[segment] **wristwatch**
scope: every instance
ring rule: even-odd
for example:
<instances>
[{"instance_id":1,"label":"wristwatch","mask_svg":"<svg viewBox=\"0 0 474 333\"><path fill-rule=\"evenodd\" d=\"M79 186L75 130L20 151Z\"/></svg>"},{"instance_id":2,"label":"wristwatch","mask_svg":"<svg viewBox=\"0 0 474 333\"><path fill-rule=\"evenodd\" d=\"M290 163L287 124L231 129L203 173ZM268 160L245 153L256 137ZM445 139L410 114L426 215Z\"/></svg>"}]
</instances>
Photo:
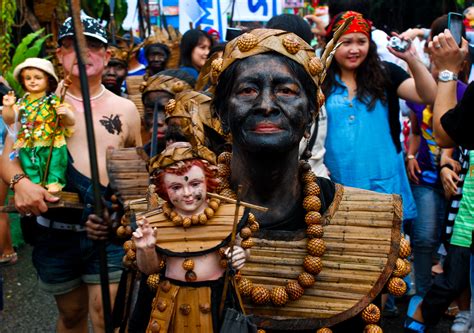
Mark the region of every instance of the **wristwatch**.
<instances>
[{"instance_id":1,"label":"wristwatch","mask_svg":"<svg viewBox=\"0 0 474 333\"><path fill-rule=\"evenodd\" d=\"M438 80L442 82L456 81L458 78L457 74L454 73L448 70L444 70L440 72L439 71Z\"/></svg>"},{"instance_id":2,"label":"wristwatch","mask_svg":"<svg viewBox=\"0 0 474 333\"><path fill-rule=\"evenodd\" d=\"M415 155L410 154L408 155L407 156L407 160L412 160L416 158Z\"/></svg>"}]
</instances>

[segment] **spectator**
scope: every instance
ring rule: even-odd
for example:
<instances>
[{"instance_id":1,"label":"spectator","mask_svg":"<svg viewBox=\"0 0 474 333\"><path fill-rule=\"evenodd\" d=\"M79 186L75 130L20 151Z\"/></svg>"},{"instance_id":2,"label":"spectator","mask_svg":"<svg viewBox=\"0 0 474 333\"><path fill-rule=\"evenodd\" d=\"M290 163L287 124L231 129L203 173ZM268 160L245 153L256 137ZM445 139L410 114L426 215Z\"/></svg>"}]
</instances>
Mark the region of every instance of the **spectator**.
<instances>
[{"instance_id":1,"label":"spectator","mask_svg":"<svg viewBox=\"0 0 474 333\"><path fill-rule=\"evenodd\" d=\"M197 79L200 70L204 65L207 60L212 44L212 40L210 36L203 31L196 29L192 29L183 34L181 42L180 65L180 69L184 70L194 77L194 79Z\"/></svg>"}]
</instances>

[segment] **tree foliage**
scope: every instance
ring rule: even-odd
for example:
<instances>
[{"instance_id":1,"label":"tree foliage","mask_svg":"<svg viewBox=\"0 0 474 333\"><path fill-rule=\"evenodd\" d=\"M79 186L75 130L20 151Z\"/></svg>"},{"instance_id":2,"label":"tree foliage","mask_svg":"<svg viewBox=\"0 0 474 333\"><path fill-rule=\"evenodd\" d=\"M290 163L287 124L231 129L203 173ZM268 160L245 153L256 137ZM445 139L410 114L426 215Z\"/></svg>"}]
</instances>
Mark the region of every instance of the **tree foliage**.
<instances>
[{"instance_id":1,"label":"tree foliage","mask_svg":"<svg viewBox=\"0 0 474 333\"><path fill-rule=\"evenodd\" d=\"M81 7L89 16L104 20L110 23L110 0L81 0ZM126 0L114 0L115 5L114 14L115 24L118 30L119 30L127 14L128 5Z\"/></svg>"},{"instance_id":2,"label":"tree foliage","mask_svg":"<svg viewBox=\"0 0 474 333\"><path fill-rule=\"evenodd\" d=\"M6 71L2 73L10 86L15 92L17 96L22 96L24 92L20 84L14 79L13 72L17 65L21 64L23 62L28 58L34 57L38 57L38 56L42 50L44 42L53 35L50 34L40 37L44 32L44 28L32 33L31 33L24 37L16 48L15 52L12 58L11 67Z\"/></svg>"}]
</instances>

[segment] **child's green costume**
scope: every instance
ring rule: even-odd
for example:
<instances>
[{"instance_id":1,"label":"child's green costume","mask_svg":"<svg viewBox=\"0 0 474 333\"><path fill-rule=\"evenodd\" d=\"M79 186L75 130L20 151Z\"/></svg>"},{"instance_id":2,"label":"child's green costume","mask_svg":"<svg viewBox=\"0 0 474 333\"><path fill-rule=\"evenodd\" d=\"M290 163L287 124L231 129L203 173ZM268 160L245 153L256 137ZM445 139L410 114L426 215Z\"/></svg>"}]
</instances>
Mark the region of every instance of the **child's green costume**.
<instances>
[{"instance_id":1,"label":"child's green costume","mask_svg":"<svg viewBox=\"0 0 474 333\"><path fill-rule=\"evenodd\" d=\"M24 171L34 183L40 184L43 180L52 140L54 140L49 171L44 185L57 184L62 188L66 183L66 172L68 156L65 137L72 134L71 130L63 126L60 121L55 131L55 124L58 116L56 110L60 103L59 97L54 94L50 94L35 100L30 100L28 92L17 102L19 109L20 128L13 148L18 150L19 158Z\"/></svg>"}]
</instances>

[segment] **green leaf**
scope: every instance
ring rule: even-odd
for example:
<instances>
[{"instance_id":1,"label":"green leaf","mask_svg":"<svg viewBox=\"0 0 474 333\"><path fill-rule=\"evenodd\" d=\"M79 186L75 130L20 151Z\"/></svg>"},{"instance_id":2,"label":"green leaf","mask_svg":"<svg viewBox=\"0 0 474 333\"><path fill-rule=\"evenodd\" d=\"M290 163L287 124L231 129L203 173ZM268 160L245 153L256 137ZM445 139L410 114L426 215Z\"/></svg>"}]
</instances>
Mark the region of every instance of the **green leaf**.
<instances>
[{"instance_id":1,"label":"green leaf","mask_svg":"<svg viewBox=\"0 0 474 333\"><path fill-rule=\"evenodd\" d=\"M114 13L116 24L117 30L120 30L120 28L124 20L127 15L128 8L128 4L126 0L117 0L115 6L115 13Z\"/></svg>"},{"instance_id":2,"label":"green leaf","mask_svg":"<svg viewBox=\"0 0 474 333\"><path fill-rule=\"evenodd\" d=\"M19 82L14 79L12 71L9 71L5 73L5 76L4 76L7 81L9 85L15 92L16 96L23 96L24 92Z\"/></svg>"},{"instance_id":3,"label":"green leaf","mask_svg":"<svg viewBox=\"0 0 474 333\"><path fill-rule=\"evenodd\" d=\"M33 57L38 57L42 49L44 43L46 39L52 36L51 34L48 35L43 37L37 40L25 53L25 59Z\"/></svg>"},{"instance_id":4,"label":"green leaf","mask_svg":"<svg viewBox=\"0 0 474 333\"><path fill-rule=\"evenodd\" d=\"M44 32L44 28L41 29L35 32L29 34L23 38L18 46L15 51L15 53L12 60L12 68L16 68L15 67L26 59L24 55L28 48L30 44Z\"/></svg>"}]
</instances>

